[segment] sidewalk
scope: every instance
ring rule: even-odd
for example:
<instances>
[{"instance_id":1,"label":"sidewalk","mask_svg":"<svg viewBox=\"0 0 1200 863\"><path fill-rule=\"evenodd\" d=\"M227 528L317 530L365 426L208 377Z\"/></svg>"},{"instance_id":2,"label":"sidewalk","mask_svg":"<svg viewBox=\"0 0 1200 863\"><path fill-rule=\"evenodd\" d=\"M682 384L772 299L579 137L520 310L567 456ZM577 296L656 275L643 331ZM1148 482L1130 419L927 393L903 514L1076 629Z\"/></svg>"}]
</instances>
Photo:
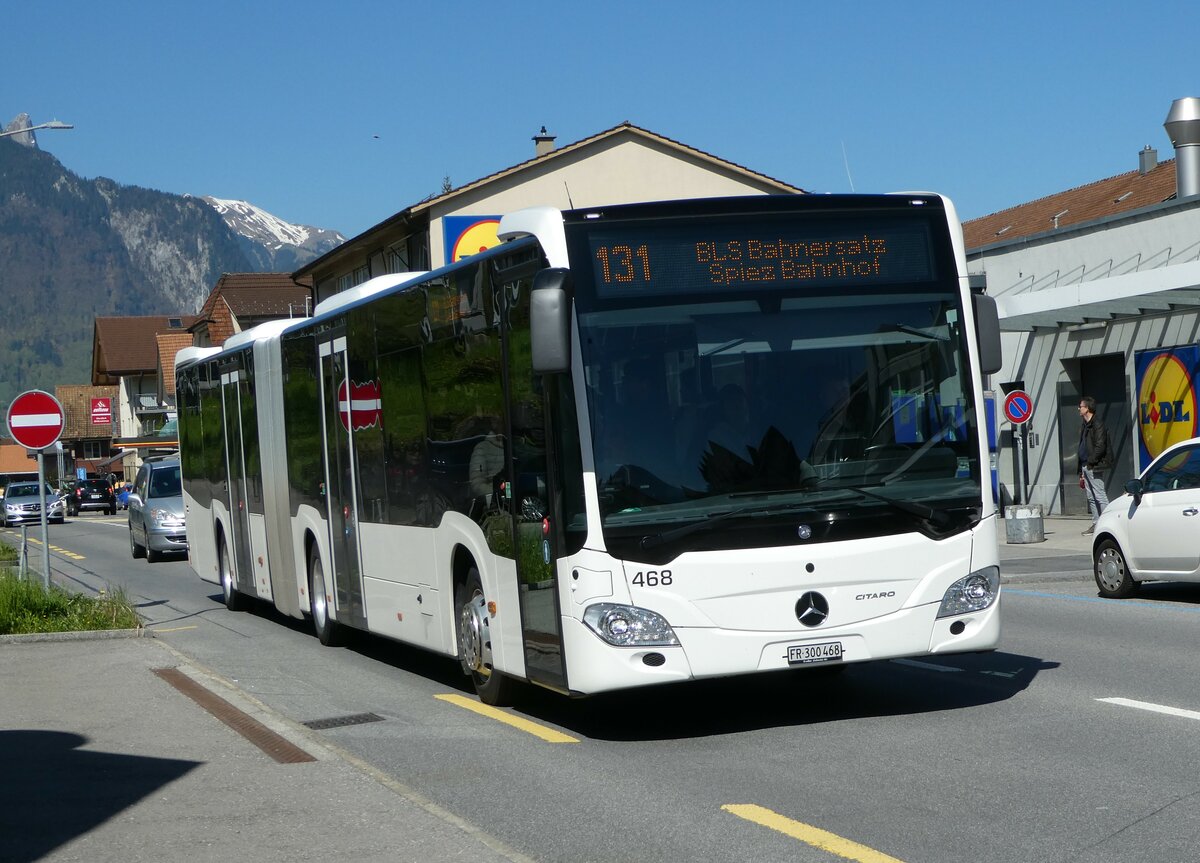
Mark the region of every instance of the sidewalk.
<instances>
[{"instance_id":1,"label":"sidewalk","mask_svg":"<svg viewBox=\"0 0 1200 863\"><path fill-rule=\"evenodd\" d=\"M1008 526L1003 518L998 521L998 542L1001 560L1026 557L1085 556L1090 558L1092 547L1092 535L1082 534L1092 523L1090 517L1074 517L1048 516L1042 518L1044 539L1040 542L1008 542ZM1021 530L1014 528L1014 533L1021 535Z\"/></svg>"},{"instance_id":2,"label":"sidewalk","mask_svg":"<svg viewBox=\"0 0 1200 863\"><path fill-rule=\"evenodd\" d=\"M289 861L328 860L498 863L529 860L350 755L332 748L312 731L281 718L157 640L146 638L0 643L0 755L5 781L0 784L0 859L6 863L140 861ZM236 716L263 724L268 737L279 734L283 748L293 745L305 763L279 763L154 672L171 668L228 702Z\"/></svg>"}]
</instances>

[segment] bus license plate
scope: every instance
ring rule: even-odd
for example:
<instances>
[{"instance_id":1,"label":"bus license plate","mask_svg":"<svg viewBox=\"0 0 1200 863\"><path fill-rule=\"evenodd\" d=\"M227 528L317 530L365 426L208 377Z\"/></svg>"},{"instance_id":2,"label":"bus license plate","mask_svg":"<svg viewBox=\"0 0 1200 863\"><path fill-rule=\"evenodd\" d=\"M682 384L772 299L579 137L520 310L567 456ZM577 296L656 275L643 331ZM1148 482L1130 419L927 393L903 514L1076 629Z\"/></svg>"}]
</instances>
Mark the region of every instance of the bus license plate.
<instances>
[{"instance_id":1,"label":"bus license plate","mask_svg":"<svg viewBox=\"0 0 1200 863\"><path fill-rule=\"evenodd\" d=\"M787 658L789 665L795 665L822 662L840 661L843 657L843 647L841 642L826 642L821 643L794 645L788 647Z\"/></svg>"}]
</instances>

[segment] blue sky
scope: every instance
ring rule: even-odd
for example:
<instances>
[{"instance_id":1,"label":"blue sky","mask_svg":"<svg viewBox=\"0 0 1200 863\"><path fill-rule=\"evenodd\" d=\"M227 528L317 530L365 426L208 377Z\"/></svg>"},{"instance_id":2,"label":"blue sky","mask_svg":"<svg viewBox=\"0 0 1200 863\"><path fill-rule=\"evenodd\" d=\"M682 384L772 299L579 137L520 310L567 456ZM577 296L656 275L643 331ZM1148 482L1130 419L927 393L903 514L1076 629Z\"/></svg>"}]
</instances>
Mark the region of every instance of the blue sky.
<instances>
[{"instance_id":1,"label":"blue sky","mask_svg":"<svg viewBox=\"0 0 1200 863\"><path fill-rule=\"evenodd\" d=\"M853 3L626 0L488 3L390 2L84 2L10 3L4 14L5 47L0 85L0 126L25 111L38 123L56 119L76 125L73 131L39 132L39 144L77 174L173 192L248 200L289 221L356 234L440 189L445 176L458 186L532 157L532 137L543 124L564 145L627 121L811 191L831 192L927 189L950 195L964 220L1137 168L1137 152L1149 143L1163 160L1174 155L1161 125L1174 98L1200 95L1200 3L1171 0L1150 7L1124 2L859 2Z\"/></svg>"}]
</instances>

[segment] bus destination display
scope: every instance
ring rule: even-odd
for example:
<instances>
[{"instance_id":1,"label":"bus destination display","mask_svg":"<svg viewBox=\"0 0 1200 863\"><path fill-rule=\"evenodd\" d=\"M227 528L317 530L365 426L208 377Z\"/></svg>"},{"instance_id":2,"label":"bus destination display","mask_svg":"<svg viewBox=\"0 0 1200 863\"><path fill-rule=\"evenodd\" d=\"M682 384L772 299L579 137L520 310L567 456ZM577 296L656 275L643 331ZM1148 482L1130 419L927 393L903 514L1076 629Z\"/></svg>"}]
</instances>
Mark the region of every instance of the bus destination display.
<instances>
[{"instance_id":1,"label":"bus destination display","mask_svg":"<svg viewBox=\"0 0 1200 863\"><path fill-rule=\"evenodd\" d=\"M602 297L679 294L747 289L781 290L895 283L914 284L935 279L928 225L922 222L877 222L865 226L861 221L839 226L815 223L797 225L779 221L749 223L742 221L686 232L660 227L618 229L599 226L588 234L597 294Z\"/></svg>"}]
</instances>

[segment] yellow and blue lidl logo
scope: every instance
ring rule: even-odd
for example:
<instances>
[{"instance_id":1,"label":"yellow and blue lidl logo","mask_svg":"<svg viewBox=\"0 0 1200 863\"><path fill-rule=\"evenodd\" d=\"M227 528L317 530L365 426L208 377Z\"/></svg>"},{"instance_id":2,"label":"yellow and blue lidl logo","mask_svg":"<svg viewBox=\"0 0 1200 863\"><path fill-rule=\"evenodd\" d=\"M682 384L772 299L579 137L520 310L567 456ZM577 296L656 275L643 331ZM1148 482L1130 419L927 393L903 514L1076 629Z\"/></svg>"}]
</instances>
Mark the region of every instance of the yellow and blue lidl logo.
<instances>
[{"instance_id":1,"label":"yellow and blue lidl logo","mask_svg":"<svg viewBox=\"0 0 1200 863\"><path fill-rule=\"evenodd\" d=\"M1138 414L1143 452L1151 460L1171 445L1196 436L1197 420L1194 375L1197 357L1188 355L1197 353L1195 348L1176 349L1144 354L1138 358Z\"/></svg>"},{"instance_id":2,"label":"yellow and blue lidl logo","mask_svg":"<svg viewBox=\"0 0 1200 863\"><path fill-rule=\"evenodd\" d=\"M447 263L454 263L464 258L497 246L500 242L498 236L499 216L448 216L443 219L445 246L448 258Z\"/></svg>"}]
</instances>

